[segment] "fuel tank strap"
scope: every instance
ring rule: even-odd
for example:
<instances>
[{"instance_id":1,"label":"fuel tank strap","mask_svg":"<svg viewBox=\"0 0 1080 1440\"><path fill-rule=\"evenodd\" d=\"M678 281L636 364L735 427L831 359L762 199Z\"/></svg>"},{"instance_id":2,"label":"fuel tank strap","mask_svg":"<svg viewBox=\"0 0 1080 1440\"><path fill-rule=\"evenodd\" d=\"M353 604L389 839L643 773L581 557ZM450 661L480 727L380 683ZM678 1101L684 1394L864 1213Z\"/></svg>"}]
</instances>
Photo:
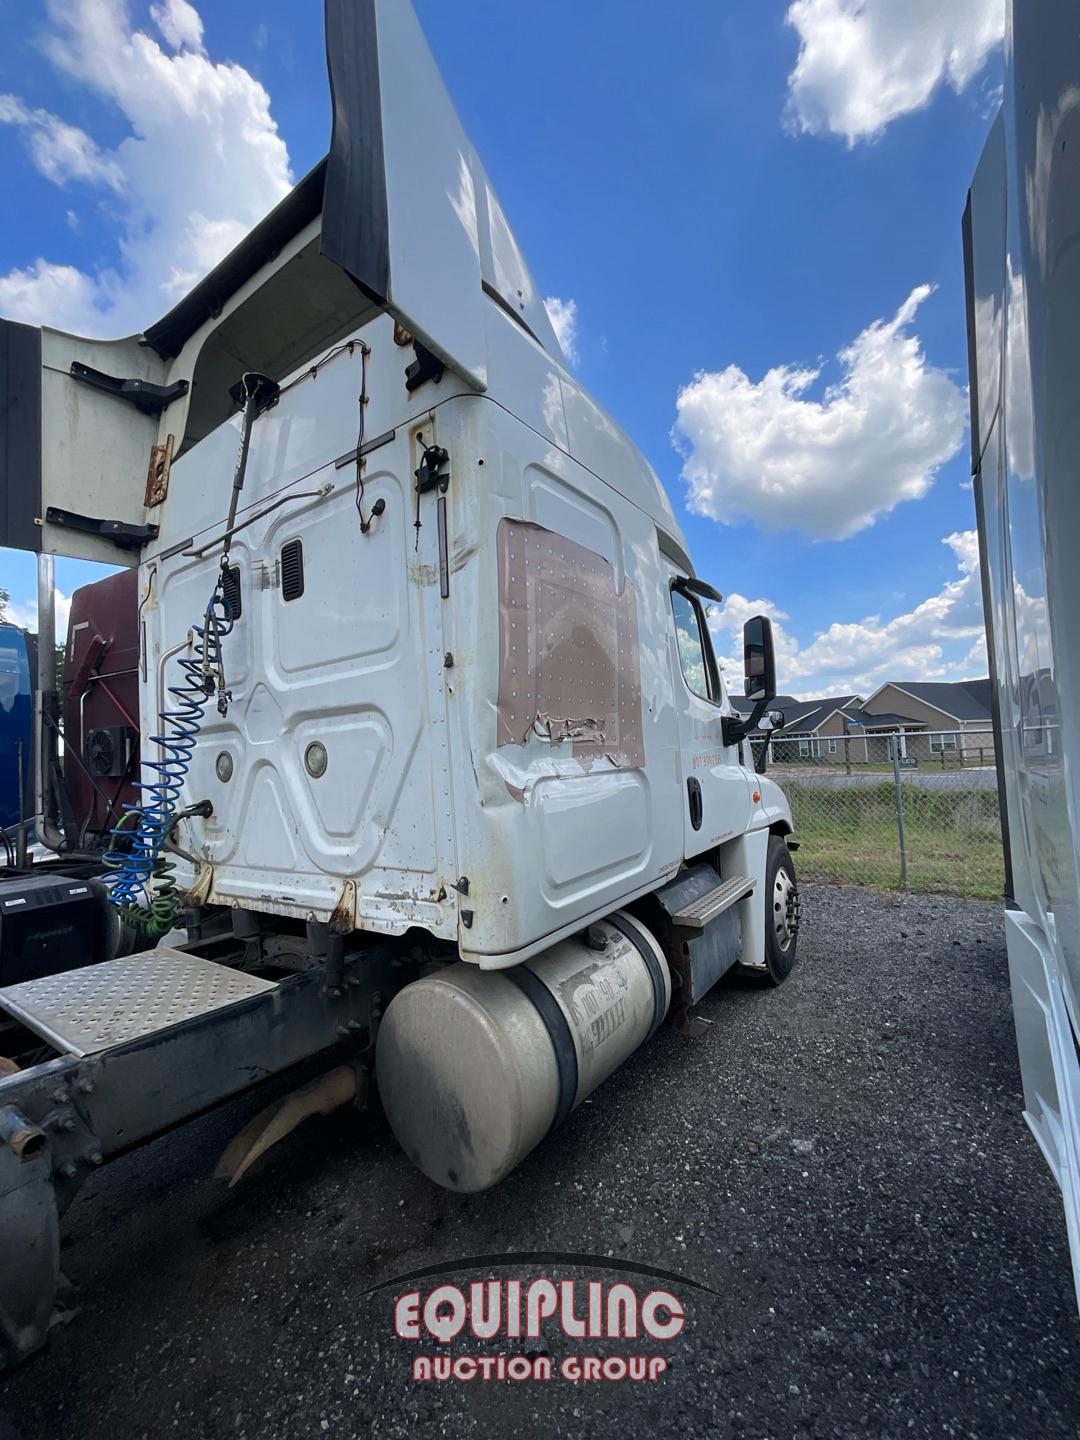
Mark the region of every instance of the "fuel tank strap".
<instances>
[{"instance_id":1,"label":"fuel tank strap","mask_svg":"<svg viewBox=\"0 0 1080 1440\"><path fill-rule=\"evenodd\" d=\"M652 983L654 996L654 1018L649 1033L650 1038L658 1030L666 1014L666 988L663 975L656 957L651 948L634 926L627 921L622 915L617 912L607 917L606 922L616 928L635 948L646 966Z\"/></svg>"},{"instance_id":2,"label":"fuel tank strap","mask_svg":"<svg viewBox=\"0 0 1080 1440\"><path fill-rule=\"evenodd\" d=\"M557 1063L558 1077L558 1101L555 1114L548 1133L559 1126L572 1111L577 1095L579 1081L577 1055L568 1021L548 988L525 964L501 972L517 986L538 1012L551 1039Z\"/></svg>"}]
</instances>

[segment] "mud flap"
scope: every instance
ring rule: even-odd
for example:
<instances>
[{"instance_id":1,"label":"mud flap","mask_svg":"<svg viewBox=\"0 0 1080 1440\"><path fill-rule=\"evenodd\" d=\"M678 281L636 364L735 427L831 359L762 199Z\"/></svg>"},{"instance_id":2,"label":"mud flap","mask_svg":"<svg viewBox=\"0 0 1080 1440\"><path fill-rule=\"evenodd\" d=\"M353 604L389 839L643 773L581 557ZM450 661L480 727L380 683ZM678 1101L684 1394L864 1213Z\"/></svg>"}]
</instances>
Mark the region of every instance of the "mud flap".
<instances>
[{"instance_id":1,"label":"mud flap","mask_svg":"<svg viewBox=\"0 0 1080 1440\"><path fill-rule=\"evenodd\" d=\"M342 1065L283 1096L259 1112L231 1141L219 1161L213 1178L225 1181L231 1190L259 1158L290 1134L307 1119L317 1115L325 1116L349 1104L359 1103L367 1085L367 1071L355 1064Z\"/></svg>"}]
</instances>

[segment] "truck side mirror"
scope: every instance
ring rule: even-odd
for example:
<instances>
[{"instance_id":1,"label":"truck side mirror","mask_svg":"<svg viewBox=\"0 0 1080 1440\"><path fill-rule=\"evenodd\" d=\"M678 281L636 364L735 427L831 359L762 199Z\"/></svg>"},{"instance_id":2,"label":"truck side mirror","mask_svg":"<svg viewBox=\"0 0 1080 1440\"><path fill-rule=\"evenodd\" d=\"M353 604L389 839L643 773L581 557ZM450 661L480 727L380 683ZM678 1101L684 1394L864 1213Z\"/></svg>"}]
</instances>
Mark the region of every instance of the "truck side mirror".
<instances>
[{"instance_id":1,"label":"truck side mirror","mask_svg":"<svg viewBox=\"0 0 1080 1440\"><path fill-rule=\"evenodd\" d=\"M743 635L744 657L745 694L747 698L763 706L769 703L776 695L775 653L770 618L759 614L745 622Z\"/></svg>"}]
</instances>

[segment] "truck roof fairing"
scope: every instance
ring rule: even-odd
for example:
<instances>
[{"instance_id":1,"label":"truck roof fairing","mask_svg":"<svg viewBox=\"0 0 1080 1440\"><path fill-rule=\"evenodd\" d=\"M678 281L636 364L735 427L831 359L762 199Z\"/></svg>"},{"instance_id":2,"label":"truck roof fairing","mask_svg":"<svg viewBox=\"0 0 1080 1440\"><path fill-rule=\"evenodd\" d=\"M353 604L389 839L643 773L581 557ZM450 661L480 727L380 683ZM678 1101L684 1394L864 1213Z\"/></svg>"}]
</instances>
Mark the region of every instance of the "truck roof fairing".
<instances>
[{"instance_id":1,"label":"truck roof fairing","mask_svg":"<svg viewBox=\"0 0 1080 1440\"><path fill-rule=\"evenodd\" d=\"M689 568L685 544L662 484L632 443L564 373L564 357L543 300L475 149L467 138L409 0L325 0L326 44L333 117L330 152L191 292L141 334L106 341L0 320L0 545L130 565L158 531L147 473L156 446L181 456L235 413L230 390L245 369L283 379L384 312L400 324L414 345L418 364L444 366L474 395L488 391L492 305L512 320L523 342L548 358L606 434L604 456L576 457L618 488L621 482L656 522L673 554Z\"/></svg>"},{"instance_id":2,"label":"truck roof fairing","mask_svg":"<svg viewBox=\"0 0 1080 1440\"><path fill-rule=\"evenodd\" d=\"M333 124L330 151L231 253L166 315L145 330L144 339L162 358L174 359L204 322L220 314L228 300L310 222L321 216L320 253L345 271L374 305L388 310L442 360L480 390L486 385L481 299L484 290L505 307L557 361L564 358L542 298L474 147L469 142L411 5L400 0L325 0L327 62L332 100Z\"/></svg>"}]
</instances>

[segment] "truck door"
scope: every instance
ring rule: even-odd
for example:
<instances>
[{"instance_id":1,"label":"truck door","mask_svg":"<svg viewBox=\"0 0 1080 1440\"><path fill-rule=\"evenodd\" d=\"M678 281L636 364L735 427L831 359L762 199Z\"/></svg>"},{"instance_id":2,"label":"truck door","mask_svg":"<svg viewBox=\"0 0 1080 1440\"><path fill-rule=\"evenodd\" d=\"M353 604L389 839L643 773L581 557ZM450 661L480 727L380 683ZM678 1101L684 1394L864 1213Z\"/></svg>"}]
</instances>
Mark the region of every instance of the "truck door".
<instances>
[{"instance_id":1,"label":"truck door","mask_svg":"<svg viewBox=\"0 0 1080 1440\"><path fill-rule=\"evenodd\" d=\"M672 569L670 597L671 619L669 638L673 691L678 714L679 766L684 813L684 855L687 860L747 831L752 807L753 774L740 765L739 747L724 745L722 719L729 709L700 600L679 588L680 575Z\"/></svg>"}]
</instances>

